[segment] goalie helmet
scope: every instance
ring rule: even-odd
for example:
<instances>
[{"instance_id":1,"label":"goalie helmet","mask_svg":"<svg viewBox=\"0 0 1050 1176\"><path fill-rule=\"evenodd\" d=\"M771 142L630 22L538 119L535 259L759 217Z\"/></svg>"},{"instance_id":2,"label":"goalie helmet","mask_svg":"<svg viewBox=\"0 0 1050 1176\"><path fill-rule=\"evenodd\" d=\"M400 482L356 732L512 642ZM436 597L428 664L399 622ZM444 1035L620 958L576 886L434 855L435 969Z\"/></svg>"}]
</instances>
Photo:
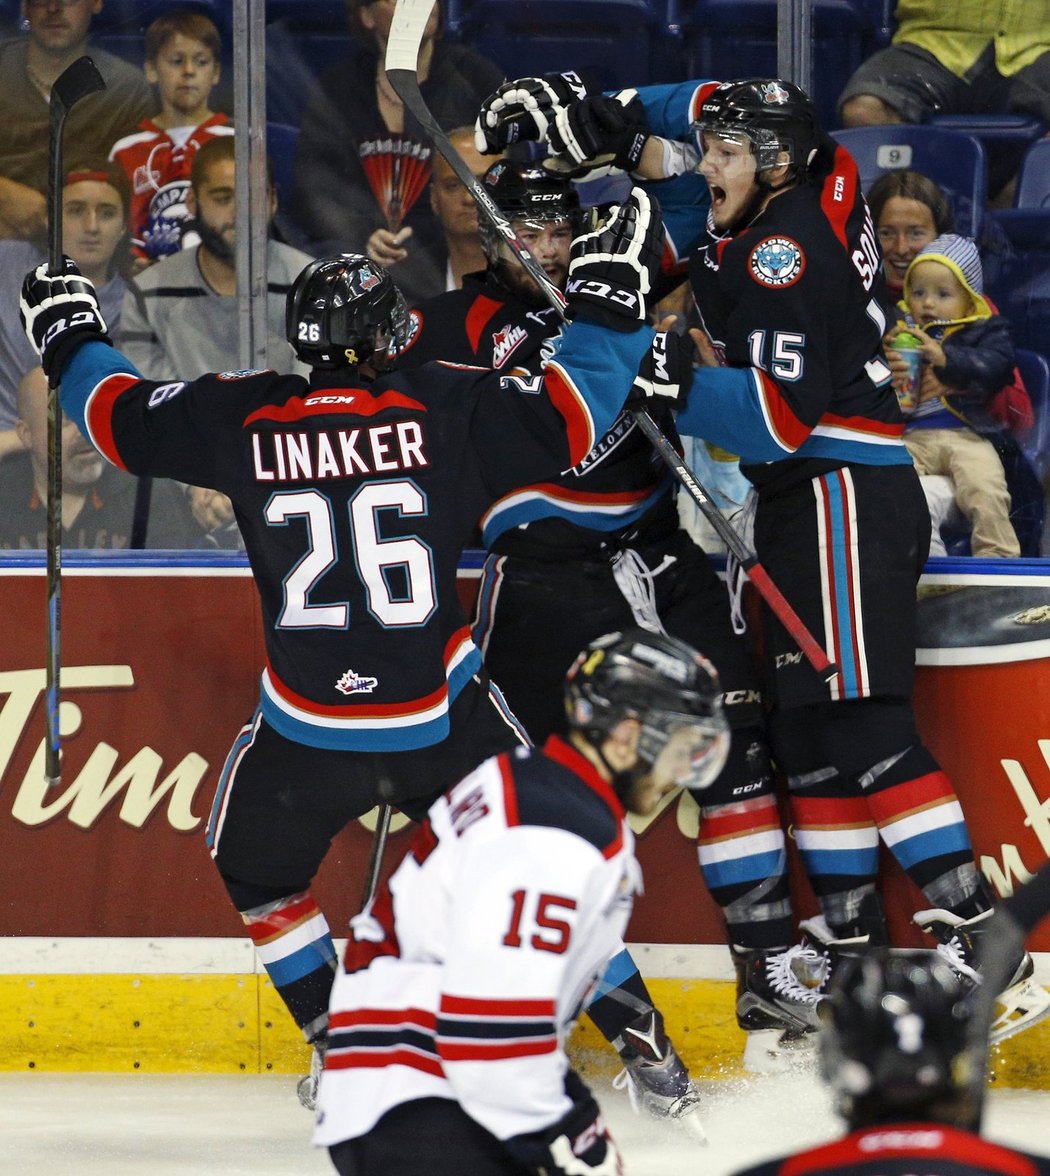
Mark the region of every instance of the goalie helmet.
<instances>
[{"instance_id":1,"label":"goalie helmet","mask_svg":"<svg viewBox=\"0 0 1050 1176\"><path fill-rule=\"evenodd\" d=\"M690 128L696 136L699 149L703 153L702 136L709 133L726 138L747 140L756 159L756 170L759 175L783 162L780 153L787 153L790 162L803 172L813 162L826 137L820 126L815 107L807 94L792 82L780 79L754 78L722 83L714 89L702 103L699 118Z\"/></svg>"},{"instance_id":2,"label":"goalie helmet","mask_svg":"<svg viewBox=\"0 0 1050 1176\"><path fill-rule=\"evenodd\" d=\"M538 226L544 223L568 221L574 238L582 228L583 215L575 186L567 177L549 172L535 164L499 160L487 170L481 180L482 186L502 213L511 220ZM482 248L491 266L506 259L504 238L487 217L479 217L479 228Z\"/></svg>"},{"instance_id":3,"label":"goalie helmet","mask_svg":"<svg viewBox=\"0 0 1050 1176\"><path fill-rule=\"evenodd\" d=\"M315 260L301 272L289 292L286 307L286 335L298 359L311 367L329 370L357 366L369 359L376 368L387 366L406 345L409 335L409 317L404 299L394 282L381 266L362 255L346 253Z\"/></svg>"},{"instance_id":4,"label":"goalie helmet","mask_svg":"<svg viewBox=\"0 0 1050 1176\"><path fill-rule=\"evenodd\" d=\"M637 719L641 726L637 752L642 765L615 783L621 795L635 777L651 769L674 734L686 728L693 733L688 760L674 782L690 789L703 789L712 783L721 771L729 751L729 728L723 711L719 678L712 664L689 645L673 637L638 628L600 638L579 655L568 674L565 689L566 710L569 727L580 731L597 750L622 719Z\"/></svg>"},{"instance_id":5,"label":"goalie helmet","mask_svg":"<svg viewBox=\"0 0 1050 1176\"><path fill-rule=\"evenodd\" d=\"M837 1097L840 1112L852 1127L897 1120L928 1118L962 1127L976 1127L980 1110L973 1105L971 1054L968 1039L972 1008L957 974L936 951L878 948L845 960L833 977L822 1012L825 1022L819 1037L819 1058L824 1077Z\"/></svg>"}]
</instances>

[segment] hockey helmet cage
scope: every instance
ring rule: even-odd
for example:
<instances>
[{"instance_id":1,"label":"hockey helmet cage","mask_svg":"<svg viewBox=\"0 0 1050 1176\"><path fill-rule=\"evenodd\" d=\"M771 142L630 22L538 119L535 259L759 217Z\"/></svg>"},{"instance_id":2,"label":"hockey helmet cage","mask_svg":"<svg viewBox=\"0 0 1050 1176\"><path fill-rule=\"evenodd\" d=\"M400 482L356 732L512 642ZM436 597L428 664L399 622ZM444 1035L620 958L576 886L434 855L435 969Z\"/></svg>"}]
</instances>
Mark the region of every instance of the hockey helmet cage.
<instances>
[{"instance_id":1,"label":"hockey helmet cage","mask_svg":"<svg viewBox=\"0 0 1050 1176\"><path fill-rule=\"evenodd\" d=\"M804 172L813 162L825 139L813 102L800 87L784 79L753 78L720 83L703 101L698 120L691 125L699 150L703 153L702 136L707 133L748 142L756 159L756 172L760 174L783 163L782 152L787 154L789 163Z\"/></svg>"},{"instance_id":2,"label":"hockey helmet cage","mask_svg":"<svg viewBox=\"0 0 1050 1176\"><path fill-rule=\"evenodd\" d=\"M481 179L481 184L501 213L509 219L536 225L553 222L569 221L574 238L582 229L583 215L575 185L566 176L547 171L534 163L500 160L490 166ZM491 265L501 259L500 248L505 239L487 217L479 217L479 227L482 249Z\"/></svg>"},{"instance_id":3,"label":"hockey helmet cage","mask_svg":"<svg viewBox=\"0 0 1050 1176\"><path fill-rule=\"evenodd\" d=\"M675 775L675 782L688 789L705 789L719 776L729 751L730 733L724 713L718 675L712 664L688 644L664 634L636 628L600 638L578 656L568 675L564 689L568 726L579 731L597 748L624 718L635 718L642 724L637 751L644 772L653 767L674 734L686 727L697 736L690 741L687 761Z\"/></svg>"},{"instance_id":4,"label":"hockey helmet cage","mask_svg":"<svg viewBox=\"0 0 1050 1176\"><path fill-rule=\"evenodd\" d=\"M844 961L832 978L821 1014L825 1021L819 1037L819 1057L823 1075L838 1100L840 1113L855 1127L894 1119L930 1117L964 1127L976 1125L980 1110L972 1105L972 1058L969 1041L972 1007L958 975L936 951L875 948Z\"/></svg>"},{"instance_id":5,"label":"hockey helmet cage","mask_svg":"<svg viewBox=\"0 0 1050 1176\"><path fill-rule=\"evenodd\" d=\"M404 349L409 337L409 315L403 296L384 268L361 254L346 253L315 260L302 271L289 291L286 307L286 335L298 359L313 368L332 369L355 367L369 359L377 368L388 364Z\"/></svg>"}]
</instances>

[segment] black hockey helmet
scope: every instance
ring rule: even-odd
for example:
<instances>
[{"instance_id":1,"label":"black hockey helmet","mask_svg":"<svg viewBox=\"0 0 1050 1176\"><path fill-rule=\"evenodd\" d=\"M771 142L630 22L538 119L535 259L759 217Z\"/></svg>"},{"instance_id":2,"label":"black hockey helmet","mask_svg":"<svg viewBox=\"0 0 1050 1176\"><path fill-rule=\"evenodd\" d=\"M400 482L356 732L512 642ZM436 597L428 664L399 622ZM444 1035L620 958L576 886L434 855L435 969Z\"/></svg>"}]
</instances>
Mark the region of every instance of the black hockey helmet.
<instances>
[{"instance_id":1,"label":"black hockey helmet","mask_svg":"<svg viewBox=\"0 0 1050 1176\"><path fill-rule=\"evenodd\" d=\"M962 1127L976 1127L980 1108L973 1106L973 1061L969 1040L972 1006L959 976L936 951L876 948L843 962L833 975L821 1013L825 1021L818 1040L822 1073L838 1100L840 1112L853 1127L903 1120L928 1118Z\"/></svg>"},{"instance_id":2,"label":"black hockey helmet","mask_svg":"<svg viewBox=\"0 0 1050 1176\"><path fill-rule=\"evenodd\" d=\"M630 777L646 772L654 765L673 734L685 728L695 732L685 765L675 772L675 782L691 790L708 787L720 773L729 751L729 728L723 711L718 674L710 662L689 645L675 638L638 627L602 637L588 646L570 668L564 688L568 726L581 732L597 749L624 718L638 719L642 727L637 751L642 764Z\"/></svg>"},{"instance_id":3,"label":"black hockey helmet","mask_svg":"<svg viewBox=\"0 0 1050 1176\"><path fill-rule=\"evenodd\" d=\"M784 79L752 78L720 83L703 102L698 119L691 127L703 152L702 136L707 133L726 138L746 139L755 157L758 174L782 164L781 153L787 153L790 162L803 174L826 141L812 100L800 87Z\"/></svg>"},{"instance_id":4,"label":"black hockey helmet","mask_svg":"<svg viewBox=\"0 0 1050 1176\"><path fill-rule=\"evenodd\" d=\"M377 367L384 366L404 348L409 336L409 316L403 296L384 268L361 254L346 253L315 260L302 271L289 291L286 307L286 335L298 359L313 368L332 369L355 367L369 359Z\"/></svg>"},{"instance_id":5,"label":"black hockey helmet","mask_svg":"<svg viewBox=\"0 0 1050 1176\"><path fill-rule=\"evenodd\" d=\"M500 211L511 220L537 225L564 220L570 222L573 237L578 235L582 226L583 216L577 191L572 181L565 176L550 172L533 163L500 160L490 166L481 179L481 183ZM504 239L487 218L479 217L479 225L482 248L491 266L504 258L499 249Z\"/></svg>"}]
</instances>

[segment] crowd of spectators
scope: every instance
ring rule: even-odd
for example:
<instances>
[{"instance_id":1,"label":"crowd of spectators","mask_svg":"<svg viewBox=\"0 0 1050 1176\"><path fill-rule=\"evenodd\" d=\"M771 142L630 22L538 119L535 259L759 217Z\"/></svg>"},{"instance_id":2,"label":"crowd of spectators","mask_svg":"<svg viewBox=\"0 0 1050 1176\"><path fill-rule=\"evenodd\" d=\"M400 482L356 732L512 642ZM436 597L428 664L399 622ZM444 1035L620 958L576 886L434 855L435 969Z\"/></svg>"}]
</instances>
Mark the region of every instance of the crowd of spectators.
<instances>
[{"instance_id":1,"label":"crowd of spectators","mask_svg":"<svg viewBox=\"0 0 1050 1176\"><path fill-rule=\"evenodd\" d=\"M174 3L143 18L138 59L125 43L120 56L92 39L92 22L104 9L103 0L26 0L20 24L0 44L0 93L8 116L0 127L0 247L13 275L45 251L47 99L54 79L72 60L89 51L106 81L106 89L76 105L65 133L68 170L117 180L107 159L127 176L126 221L102 281L103 306L111 307L115 336L147 374L231 367L236 315L232 190L201 190L193 183L195 153L216 140L233 139L234 121L219 107L231 26L216 15L223 7ZM394 92L383 66L394 0L346 0L341 55L313 59L307 45L295 66L310 86L295 126L294 182L269 233L270 360L281 371L291 362L280 324L280 296L306 257L357 249L390 269L411 304L461 286L463 275L483 269L475 208L456 177ZM1025 114L1050 126L1050 15L1033 14L1022 3L938 5L926 0L900 0L892 11L892 35L860 64L840 95L837 113L842 128L922 122L944 114ZM480 56L458 33L458 22L438 3L424 35L419 62L420 87L429 106L472 171L479 176L490 161L476 154L469 131L481 100L499 84L507 66ZM950 204L933 176L902 169L882 176L868 194L885 260L888 326L900 318L905 271L919 249L954 228ZM1012 499L1011 520L1021 555L1041 554L1044 506L1023 442L1033 424L1032 402L1017 371L989 400L999 454ZM18 297L10 281L0 291L0 304L9 310L0 326L0 460L23 450L16 428L15 393L31 361L11 310ZM361 155L364 143L393 170L406 141L418 144L432 177L395 217L369 182ZM935 519L945 515L948 553L991 552L967 540L968 523L956 511L950 479L925 478ZM993 147L989 154L992 204L1009 202L1020 154ZM700 454L706 477L739 490L732 457L707 447ZM210 544L221 531L221 510L197 510ZM927 363L927 383L939 368Z\"/></svg>"}]
</instances>

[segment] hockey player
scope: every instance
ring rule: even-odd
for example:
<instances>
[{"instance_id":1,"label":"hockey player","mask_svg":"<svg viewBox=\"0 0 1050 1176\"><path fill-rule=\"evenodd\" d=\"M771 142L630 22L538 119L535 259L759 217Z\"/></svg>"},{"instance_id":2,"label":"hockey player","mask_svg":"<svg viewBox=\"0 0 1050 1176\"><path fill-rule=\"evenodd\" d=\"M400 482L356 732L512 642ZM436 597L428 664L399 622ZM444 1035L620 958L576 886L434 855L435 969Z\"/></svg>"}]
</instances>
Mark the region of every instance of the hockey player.
<instances>
[{"instance_id":1,"label":"hockey player","mask_svg":"<svg viewBox=\"0 0 1050 1176\"><path fill-rule=\"evenodd\" d=\"M569 1065L563 1048L568 1030L625 930L640 875L624 810L645 815L675 786L704 787L719 774L729 742L716 676L708 661L683 642L636 628L595 641L575 660L563 689L568 734L550 737L542 751L523 748L489 759L435 802L398 868L365 910L352 920L346 954L332 993L329 1047L322 1079L315 1142L328 1146L338 1172L358 1176L527 1176L532 1173L616 1176L623 1168L594 1098Z\"/></svg>"},{"instance_id":2,"label":"hockey player","mask_svg":"<svg viewBox=\"0 0 1050 1176\"><path fill-rule=\"evenodd\" d=\"M307 265L288 294L288 337L311 377L234 370L189 381L146 381L108 342L92 287L69 261L60 275L40 266L24 280L20 310L50 380L61 380L62 407L105 456L121 468L212 488L230 495L260 595L267 656L258 711L237 737L223 772L208 825L209 849L276 988L306 1037L323 1049L335 956L328 924L308 888L336 832L382 801L418 818L434 798L488 756L520 743L521 732L485 676L457 595L456 576L460 550L491 498L580 461L611 423L652 340L644 310L662 234L658 207L639 191L575 244L572 265L583 286L567 307L573 322L543 374L532 382L433 365L410 373L383 372L406 340L407 311L399 291L382 268L360 255L339 255Z\"/></svg>"},{"instance_id":3,"label":"hockey player","mask_svg":"<svg viewBox=\"0 0 1050 1176\"><path fill-rule=\"evenodd\" d=\"M541 136L575 175L615 166L652 179L698 171L712 195L707 228L664 209L681 245L690 247L689 272L705 332L692 333L704 360L677 426L741 456L741 469L755 486L754 544L763 566L842 671L829 682L821 681L774 618L764 614L765 689L772 702L770 736L776 762L788 779L797 844L823 911L807 928L835 956L886 938L876 888L880 835L932 906L914 917L972 981L975 946L994 907L991 891L976 867L964 818L950 781L919 738L912 709L917 583L929 549L929 515L902 437L903 424L882 350L881 261L853 159L820 128L812 102L795 84L779 79L687 83L565 101L557 86L534 87L535 79L506 84L483 108L480 125ZM1033 983L1031 956L1019 950L993 1039L1015 1032L1050 1012L1050 995Z\"/></svg>"},{"instance_id":4,"label":"hockey player","mask_svg":"<svg viewBox=\"0 0 1050 1176\"><path fill-rule=\"evenodd\" d=\"M817 1176L844 1176L848 1173L923 1173L929 1176L1037 1176L1050 1173L1050 1159L987 1141L979 1135L983 1086L974 1084L970 1075L981 1060L973 1054L986 1043L971 1040L973 1005L966 1000L957 974L934 952L911 951L894 953L882 948L848 962L832 981L826 1006L828 1018L819 1040L821 1067L850 1131L844 1138L790 1156L754 1165L737 1176L778 1176L803 1172Z\"/></svg>"},{"instance_id":5,"label":"hockey player","mask_svg":"<svg viewBox=\"0 0 1050 1176\"><path fill-rule=\"evenodd\" d=\"M580 642L627 624L641 624L706 649L719 672L734 743L719 784L699 797L698 857L704 880L726 918L728 937L741 974L737 1021L748 1033L745 1065L756 1070L776 1063L776 1042L787 1029L796 1035L816 1028L817 991L800 982L791 963L806 951L794 942L784 840L766 745L756 676L741 639L733 633L727 592L703 552L680 527L673 480L627 412L623 412L582 463L555 478L516 490L494 502L482 519L483 541L489 550L480 586L474 632L488 671L535 743L566 729L557 687ZM485 272L468 276L462 289L433 298L413 312L414 334L399 363L411 365L437 359L534 374L554 345L563 323L492 225L482 222L482 241L489 263ZM687 1073L669 1042L641 977L627 953L615 960L588 1012L627 1063L627 1079L633 1100L658 1113L689 1089ZM581 217L576 190L569 180L529 164L498 161L481 182L555 285L565 284L571 240ZM655 412L663 430L677 437L672 414L659 409ZM628 992L640 1011L632 1023L623 997ZM663 1060L664 1070L651 1070L645 1060Z\"/></svg>"}]
</instances>

